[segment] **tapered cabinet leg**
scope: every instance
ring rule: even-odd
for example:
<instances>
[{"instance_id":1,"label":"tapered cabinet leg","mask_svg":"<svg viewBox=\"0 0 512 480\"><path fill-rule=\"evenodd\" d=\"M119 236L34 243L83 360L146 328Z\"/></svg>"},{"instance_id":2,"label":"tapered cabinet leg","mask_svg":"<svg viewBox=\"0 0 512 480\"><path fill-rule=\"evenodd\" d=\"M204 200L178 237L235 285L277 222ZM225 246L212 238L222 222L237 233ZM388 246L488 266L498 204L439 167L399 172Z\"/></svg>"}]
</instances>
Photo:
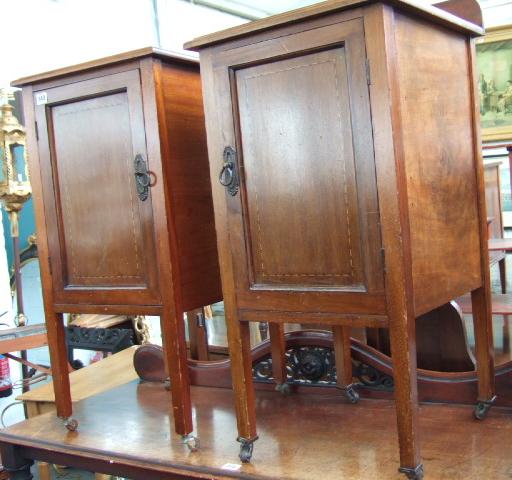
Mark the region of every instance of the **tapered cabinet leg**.
<instances>
[{"instance_id":1,"label":"tapered cabinet leg","mask_svg":"<svg viewBox=\"0 0 512 480\"><path fill-rule=\"evenodd\" d=\"M354 388L353 381L352 361L351 358L350 327L344 326L333 326L334 344L334 348L337 377L337 387L345 392L346 397L350 402L356 404L359 400L359 396Z\"/></svg>"},{"instance_id":2,"label":"tapered cabinet leg","mask_svg":"<svg viewBox=\"0 0 512 480\"><path fill-rule=\"evenodd\" d=\"M252 361L250 341L250 330L248 322L241 322L236 318L227 316L227 327L231 364L232 380L235 399L235 404L237 420L238 436L237 440L240 444L240 452L239 457L242 462L246 463L250 461L252 456L254 442L257 440L255 405L255 397L252 372Z\"/></svg>"},{"instance_id":3,"label":"tapered cabinet leg","mask_svg":"<svg viewBox=\"0 0 512 480\"><path fill-rule=\"evenodd\" d=\"M478 384L478 399L474 414L477 419L484 419L495 400L495 383L493 337L490 290L484 286L471 292L476 353Z\"/></svg>"},{"instance_id":4,"label":"tapered cabinet leg","mask_svg":"<svg viewBox=\"0 0 512 480\"><path fill-rule=\"evenodd\" d=\"M286 383L287 377L286 359L285 355L286 351L286 345L284 329L284 325L279 323L269 323L269 329L271 349L272 367L272 371L273 377L276 383L276 390L284 394L290 393L290 386Z\"/></svg>"},{"instance_id":5,"label":"tapered cabinet leg","mask_svg":"<svg viewBox=\"0 0 512 480\"><path fill-rule=\"evenodd\" d=\"M208 336L204 308L200 308L187 312L187 317L189 336L190 355L193 360L208 361L209 359Z\"/></svg>"},{"instance_id":6,"label":"tapered cabinet leg","mask_svg":"<svg viewBox=\"0 0 512 480\"><path fill-rule=\"evenodd\" d=\"M166 364L170 378L172 402L175 426L175 430L190 447L194 447L193 442L189 444L190 434L193 430L193 426L191 406L190 389L187 361L187 354L185 338L183 315L182 313L171 311L167 308L164 308L164 312L161 318L161 326L163 347L165 352Z\"/></svg>"},{"instance_id":7,"label":"tapered cabinet leg","mask_svg":"<svg viewBox=\"0 0 512 480\"><path fill-rule=\"evenodd\" d=\"M69 376L67 348L66 346L64 320L62 314L51 311L46 311L46 321L48 344L50 355L55 402L57 414L63 421L64 425L68 430L73 431L77 429L78 423L75 419L71 418L72 412L72 403Z\"/></svg>"},{"instance_id":8,"label":"tapered cabinet leg","mask_svg":"<svg viewBox=\"0 0 512 480\"><path fill-rule=\"evenodd\" d=\"M415 330L414 326L415 320L412 315L407 315L405 312L397 318L390 318L390 340L393 366L396 409L400 454L400 472L405 474L410 479L419 480L423 478L423 466L421 462L418 425L418 403L416 361Z\"/></svg>"}]
</instances>

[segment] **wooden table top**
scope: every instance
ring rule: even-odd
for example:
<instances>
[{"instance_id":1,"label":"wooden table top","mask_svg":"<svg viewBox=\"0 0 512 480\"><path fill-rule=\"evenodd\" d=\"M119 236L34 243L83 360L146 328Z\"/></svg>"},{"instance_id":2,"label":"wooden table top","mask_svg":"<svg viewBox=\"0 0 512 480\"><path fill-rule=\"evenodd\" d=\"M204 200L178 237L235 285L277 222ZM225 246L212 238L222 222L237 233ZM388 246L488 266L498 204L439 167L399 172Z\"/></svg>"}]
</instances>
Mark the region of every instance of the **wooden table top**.
<instances>
[{"instance_id":1,"label":"wooden table top","mask_svg":"<svg viewBox=\"0 0 512 480\"><path fill-rule=\"evenodd\" d=\"M74 371L70 374L70 378L72 398L73 402L77 402L89 397L106 391L132 381L138 378L133 366L133 357L138 346L133 346L115 354L107 357L84 368ZM42 386L35 388L28 392L18 396L16 400L39 402L48 402L53 403L55 399L53 388L53 384L51 382Z\"/></svg>"},{"instance_id":2,"label":"wooden table top","mask_svg":"<svg viewBox=\"0 0 512 480\"><path fill-rule=\"evenodd\" d=\"M239 465L232 390L201 387L192 387L195 423L201 440L201 451L191 454L174 433L170 416L170 394L159 384L132 382L84 400L76 405L75 416L81 421L78 432L68 432L53 414L44 414L0 431L0 441L23 446L24 455L88 468L97 472L116 473L134 479L193 478L296 479L343 479L402 479L398 472L398 452L394 404L390 401L362 400L359 405L346 404L339 394L325 395L316 394L283 396L277 392L257 391L257 414L260 439L256 442L252 464L240 466L240 470L232 471L225 469L226 464ZM507 411L494 408L484 423L473 420L471 407L423 405L420 414L420 429L426 478L456 480L509 479L512 469L510 460L512 431L512 415Z\"/></svg>"}]
</instances>

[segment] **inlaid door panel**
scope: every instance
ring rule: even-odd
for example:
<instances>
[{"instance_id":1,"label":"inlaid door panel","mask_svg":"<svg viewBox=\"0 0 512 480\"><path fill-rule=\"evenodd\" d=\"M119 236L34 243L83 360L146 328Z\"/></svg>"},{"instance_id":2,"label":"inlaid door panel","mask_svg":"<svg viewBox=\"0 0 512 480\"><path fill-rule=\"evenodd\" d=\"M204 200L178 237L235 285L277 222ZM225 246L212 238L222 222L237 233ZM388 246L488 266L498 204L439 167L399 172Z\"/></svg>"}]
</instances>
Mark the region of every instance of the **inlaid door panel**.
<instances>
[{"instance_id":1,"label":"inlaid door panel","mask_svg":"<svg viewBox=\"0 0 512 480\"><path fill-rule=\"evenodd\" d=\"M361 285L363 281L360 253L360 239L357 211L357 202L345 52L341 48L266 64L237 71L236 75L247 208L246 215L250 237L252 283L260 285L268 284L314 286L325 285L334 286Z\"/></svg>"},{"instance_id":2,"label":"inlaid door panel","mask_svg":"<svg viewBox=\"0 0 512 480\"><path fill-rule=\"evenodd\" d=\"M48 229L50 257L57 301L74 303L77 299L85 300L93 290L96 302L103 291L106 303L146 303L157 298L151 194L145 199L139 198L134 171L134 160L137 155L147 163L139 71L133 70L117 74L45 90L47 102L35 107L40 132L49 132L39 138L45 200L46 218L55 225Z\"/></svg>"},{"instance_id":3,"label":"inlaid door panel","mask_svg":"<svg viewBox=\"0 0 512 480\"><path fill-rule=\"evenodd\" d=\"M227 86L218 100L222 120L225 146L235 149L240 181L239 192L235 195L226 190L224 197L228 213L228 226L239 307L246 309L272 309L347 312L356 298L369 297L365 307L357 312L382 313L383 276L373 144L363 27L360 19L276 38L258 44L229 49L215 58L215 81ZM226 162L217 157L218 172ZM302 52L303 44L317 46Z\"/></svg>"}]
</instances>

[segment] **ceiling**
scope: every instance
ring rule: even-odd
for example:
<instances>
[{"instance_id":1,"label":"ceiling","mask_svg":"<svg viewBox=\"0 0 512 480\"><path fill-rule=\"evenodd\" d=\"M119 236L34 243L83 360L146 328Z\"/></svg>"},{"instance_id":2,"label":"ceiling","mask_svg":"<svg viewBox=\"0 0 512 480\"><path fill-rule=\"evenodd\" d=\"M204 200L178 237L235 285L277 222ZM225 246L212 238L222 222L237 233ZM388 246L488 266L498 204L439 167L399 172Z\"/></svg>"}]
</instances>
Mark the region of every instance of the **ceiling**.
<instances>
[{"instance_id":1,"label":"ceiling","mask_svg":"<svg viewBox=\"0 0 512 480\"><path fill-rule=\"evenodd\" d=\"M218 9L250 19L255 19L264 17L285 11L291 10L316 3L319 3L320 0L188 0L192 3L203 5Z\"/></svg>"},{"instance_id":2,"label":"ceiling","mask_svg":"<svg viewBox=\"0 0 512 480\"><path fill-rule=\"evenodd\" d=\"M255 19L264 17L285 11L291 10L323 1L324 0L187 0L194 3L208 6L250 19ZM509 8L512 4L511 0L478 0L482 8L484 9L505 5ZM435 3L442 0L423 0L427 3Z\"/></svg>"}]
</instances>

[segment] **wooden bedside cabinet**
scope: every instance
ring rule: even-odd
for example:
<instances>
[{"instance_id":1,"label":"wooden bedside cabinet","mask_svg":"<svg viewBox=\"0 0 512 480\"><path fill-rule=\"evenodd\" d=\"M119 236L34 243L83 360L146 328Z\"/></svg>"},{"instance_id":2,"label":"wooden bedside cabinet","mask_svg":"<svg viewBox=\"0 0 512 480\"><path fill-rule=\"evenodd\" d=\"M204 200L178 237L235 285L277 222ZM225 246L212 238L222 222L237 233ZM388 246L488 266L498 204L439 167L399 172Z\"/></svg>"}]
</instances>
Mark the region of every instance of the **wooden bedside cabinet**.
<instances>
[{"instance_id":1,"label":"wooden bedside cabinet","mask_svg":"<svg viewBox=\"0 0 512 480\"><path fill-rule=\"evenodd\" d=\"M477 417L484 416L494 398L494 385L485 204L472 41L484 29L435 7L406 1L364 2L355 0L325 2L196 39L185 46L200 52L214 205L237 410L241 461L249 461L257 438L248 321L274 322L275 353L283 352L282 323L322 324L334 326L338 383L355 402L348 341L351 326L386 327L390 329L402 470L410 479L423 477L417 426L415 318L471 290L475 314L479 383ZM278 383L286 377L281 365L273 371ZM469 1L465 6L480 12L476 2Z\"/></svg>"},{"instance_id":2,"label":"wooden bedside cabinet","mask_svg":"<svg viewBox=\"0 0 512 480\"><path fill-rule=\"evenodd\" d=\"M151 48L146 48L111 57L18 80L11 85L22 87L28 134L29 158L35 203L39 254L43 284L44 303L55 391L57 413L71 430L78 424L71 418L71 403L62 313L159 314L171 381L176 430L193 447L192 424L183 313L220 300L221 292L198 63L193 59Z\"/></svg>"}]
</instances>

